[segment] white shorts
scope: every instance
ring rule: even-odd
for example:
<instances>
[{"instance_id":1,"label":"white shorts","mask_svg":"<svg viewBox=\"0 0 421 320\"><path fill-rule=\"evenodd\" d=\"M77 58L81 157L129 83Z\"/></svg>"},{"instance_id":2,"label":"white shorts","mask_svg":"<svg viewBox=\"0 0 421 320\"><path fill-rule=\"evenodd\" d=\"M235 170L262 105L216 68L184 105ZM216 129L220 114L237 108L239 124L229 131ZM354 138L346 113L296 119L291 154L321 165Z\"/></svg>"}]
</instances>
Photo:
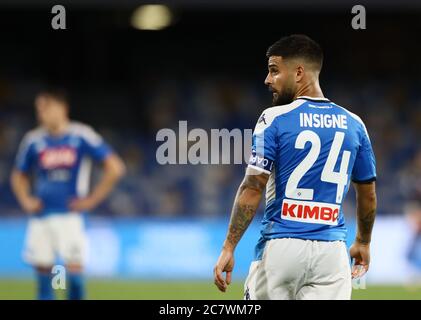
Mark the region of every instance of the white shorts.
<instances>
[{"instance_id":1,"label":"white shorts","mask_svg":"<svg viewBox=\"0 0 421 320\"><path fill-rule=\"evenodd\" d=\"M283 300L320 300L329 299L350 300L352 291L351 269L345 243L341 241L316 241L287 238L268 240L263 253L262 260L252 262L249 273L244 286L244 298L254 300L266 300L270 299Z\"/></svg>"},{"instance_id":2,"label":"white shorts","mask_svg":"<svg viewBox=\"0 0 421 320\"><path fill-rule=\"evenodd\" d=\"M48 267L53 265L59 257L65 265L74 264L84 266L87 244L83 217L78 213L68 213L66 214L54 214L43 217L31 217L28 224L24 252L24 260L33 266Z\"/></svg>"}]
</instances>

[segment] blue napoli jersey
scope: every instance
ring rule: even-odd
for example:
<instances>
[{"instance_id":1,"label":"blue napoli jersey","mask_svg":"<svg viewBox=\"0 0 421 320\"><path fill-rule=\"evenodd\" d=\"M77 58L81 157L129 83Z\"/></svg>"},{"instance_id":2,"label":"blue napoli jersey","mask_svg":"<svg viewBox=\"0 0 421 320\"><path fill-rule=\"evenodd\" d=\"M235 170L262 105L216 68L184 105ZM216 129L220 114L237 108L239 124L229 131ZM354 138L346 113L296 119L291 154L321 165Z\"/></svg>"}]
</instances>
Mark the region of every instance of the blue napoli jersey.
<instances>
[{"instance_id":1,"label":"blue napoli jersey","mask_svg":"<svg viewBox=\"0 0 421 320\"><path fill-rule=\"evenodd\" d=\"M89 184L92 160L102 161L111 153L111 149L91 127L77 122L71 122L65 135L57 137L52 136L43 128L34 129L26 134L20 145L15 164L16 169L27 174L35 173L34 179L33 194L41 199L43 204L43 210L38 215L65 213L70 211L68 205L71 200L78 197L86 196L89 190Z\"/></svg>"},{"instance_id":2,"label":"blue napoli jersey","mask_svg":"<svg viewBox=\"0 0 421 320\"><path fill-rule=\"evenodd\" d=\"M252 153L249 163L250 168L269 174L269 179L266 188L266 203L261 232L261 237L256 248L255 260L260 260L267 239L276 238L295 238L325 241L346 241L346 230L342 207L342 203L347 193L351 180L358 183L367 183L376 179L375 159L370 140L365 125L358 116L324 98L299 97L290 104L268 108L261 115L254 130L252 142Z\"/></svg>"}]
</instances>

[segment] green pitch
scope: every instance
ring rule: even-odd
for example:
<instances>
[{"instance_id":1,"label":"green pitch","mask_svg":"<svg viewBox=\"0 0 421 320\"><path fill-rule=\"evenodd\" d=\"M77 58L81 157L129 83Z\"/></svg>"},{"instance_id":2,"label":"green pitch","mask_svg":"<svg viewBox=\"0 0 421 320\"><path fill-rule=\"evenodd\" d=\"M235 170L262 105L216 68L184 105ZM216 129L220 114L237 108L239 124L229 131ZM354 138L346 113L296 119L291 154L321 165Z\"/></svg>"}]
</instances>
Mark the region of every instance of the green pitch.
<instances>
[{"instance_id":1,"label":"green pitch","mask_svg":"<svg viewBox=\"0 0 421 320\"><path fill-rule=\"evenodd\" d=\"M88 299L128 299L157 300L161 299L165 300L184 299L188 300L195 299L200 300L229 299L242 299L242 283L233 283L226 293L220 293L213 284L212 282L194 282L188 281L170 282L166 282L124 281L96 280L89 280L87 290ZM421 300L421 286L404 287L402 286L372 286L368 285L367 289L353 290L353 299L412 299ZM10 280L0 279L0 300L7 299L33 299L35 290L35 282L27 280ZM65 292L58 290L58 298L63 298Z\"/></svg>"}]
</instances>

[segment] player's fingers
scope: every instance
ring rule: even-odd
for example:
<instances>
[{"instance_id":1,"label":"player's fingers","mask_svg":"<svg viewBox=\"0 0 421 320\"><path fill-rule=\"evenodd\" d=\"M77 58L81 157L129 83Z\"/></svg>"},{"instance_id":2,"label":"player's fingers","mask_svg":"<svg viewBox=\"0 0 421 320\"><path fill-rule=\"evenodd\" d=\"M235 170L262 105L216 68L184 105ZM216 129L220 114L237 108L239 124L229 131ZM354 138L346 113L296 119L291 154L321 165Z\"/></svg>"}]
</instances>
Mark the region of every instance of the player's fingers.
<instances>
[{"instance_id":1,"label":"player's fingers","mask_svg":"<svg viewBox=\"0 0 421 320\"><path fill-rule=\"evenodd\" d=\"M368 270L368 265L358 264L359 265L354 265L352 269L352 278L354 279L361 278Z\"/></svg>"},{"instance_id":2,"label":"player's fingers","mask_svg":"<svg viewBox=\"0 0 421 320\"><path fill-rule=\"evenodd\" d=\"M232 277L232 271L227 271L226 274L226 283L229 285L231 283Z\"/></svg>"},{"instance_id":3,"label":"player's fingers","mask_svg":"<svg viewBox=\"0 0 421 320\"><path fill-rule=\"evenodd\" d=\"M72 200L69 204L69 208L72 210L76 210L76 211L80 209L81 209L81 205L80 201L76 200Z\"/></svg>"},{"instance_id":4,"label":"player's fingers","mask_svg":"<svg viewBox=\"0 0 421 320\"><path fill-rule=\"evenodd\" d=\"M216 277L219 282L224 283L225 283L225 281L223 277L222 268L217 267L216 270Z\"/></svg>"},{"instance_id":5,"label":"player's fingers","mask_svg":"<svg viewBox=\"0 0 421 320\"><path fill-rule=\"evenodd\" d=\"M215 274L214 283L218 288L220 291L225 292L225 288L226 286L223 280L219 279L217 275L216 268L215 269Z\"/></svg>"},{"instance_id":6,"label":"player's fingers","mask_svg":"<svg viewBox=\"0 0 421 320\"><path fill-rule=\"evenodd\" d=\"M28 213L32 214L35 213L39 212L42 208L42 205L38 204L40 203L35 202L35 203L28 207L27 209Z\"/></svg>"},{"instance_id":7,"label":"player's fingers","mask_svg":"<svg viewBox=\"0 0 421 320\"><path fill-rule=\"evenodd\" d=\"M361 269L359 277L360 275L360 277L364 276L364 274L368 271L369 267L369 266L368 264L364 264Z\"/></svg>"},{"instance_id":8,"label":"player's fingers","mask_svg":"<svg viewBox=\"0 0 421 320\"><path fill-rule=\"evenodd\" d=\"M357 277L358 271L358 266L355 266L355 264L352 268L351 275L352 279L355 279Z\"/></svg>"},{"instance_id":9,"label":"player's fingers","mask_svg":"<svg viewBox=\"0 0 421 320\"><path fill-rule=\"evenodd\" d=\"M225 291L226 285L225 281L217 278L216 280L215 278L215 283L221 291Z\"/></svg>"},{"instance_id":10,"label":"player's fingers","mask_svg":"<svg viewBox=\"0 0 421 320\"><path fill-rule=\"evenodd\" d=\"M76 198L72 198L71 201L70 199L68 203L70 204L68 205L72 204L74 205L79 204L84 200L83 198L79 198L75 197Z\"/></svg>"},{"instance_id":11,"label":"player's fingers","mask_svg":"<svg viewBox=\"0 0 421 320\"><path fill-rule=\"evenodd\" d=\"M355 278L360 278L365 274L365 270L363 266L361 266L358 270L356 275Z\"/></svg>"},{"instance_id":12,"label":"player's fingers","mask_svg":"<svg viewBox=\"0 0 421 320\"><path fill-rule=\"evenodd\" d=\"M225 285L225 281L224 281L222 273L222 269L218 266L216 266L214 270L214 272L215 284L216 282L218 286L219 285L223 287Z\"/></svg>"},{"instance_id":13,"label":"player's fingers","mask_svg":"<svg viewBox=\"0 0 421 320\"><path fill-rule=\"evenodd\" d=\"M354 259L353 265L352 266L352 270L351 272L352 278L357 278L358 275L360 271L359 271L361 267L361 266L360 262L359 262Z\"/></svg>"},{"instance_id":14,"label":"player's fingers","mask_svg":"<svg viewBox=\"0 0 421 320\"><path fill-rule=\"evenodd\" d=\"M214 282L217 287L221 292L225 292L226 290L226 285L220 283L219 281L215 280Z\"/></svg>"}]
</instances>

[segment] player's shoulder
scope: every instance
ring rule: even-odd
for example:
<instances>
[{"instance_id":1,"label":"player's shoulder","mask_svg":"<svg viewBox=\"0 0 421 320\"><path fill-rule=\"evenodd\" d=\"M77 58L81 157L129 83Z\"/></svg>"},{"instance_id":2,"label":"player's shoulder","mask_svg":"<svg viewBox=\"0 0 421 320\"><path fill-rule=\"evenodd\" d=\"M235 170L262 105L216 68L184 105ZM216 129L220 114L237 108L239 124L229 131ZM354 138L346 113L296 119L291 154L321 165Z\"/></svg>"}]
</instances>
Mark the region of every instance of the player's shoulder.
<instances>
[{"instance_id":1,"label":"player's shoulder","mask_svg":"<svg viewBox=\"0 0 421 320\"><path fill-rule=\"evenodd\" d=\"M333 105L335 106L344 113L348 115L353 122L355 123L357 127L359 127L365 131L367 131L364 121L361 118L361 117L344 107L332 102Z\"/></svg>"},{"instance_id":2,"label":"player's shoulder","mask_svg":"<svg viewBox=\"0 0 421 320\"><path fill-rule=\"evenodd\" d=\"M299 99L298 99L288 104L280 105L279 105L271 107L265 109L262 114L264 114L267 116L268 120L269 118L273 120L282 115L287 114L291 112L299 107L305 103L306 101Z\"/></svg>"},{"instance_id":3,"label":"player's shoulder","mask_svg":"<svg viewBox=\"0 0 421 320\"><path fill-rule=\"evenodd\" d=\"M270 126L278 119L282 116L291 113L306 102L300 99L298 99L288 104L274 106L264 109L259 118L256 126L256 130L263 129Z\"/></svg>"},{"instance_id":4,"label":"player's shoulder","mask_svg":"<svg viewBox=\"0 0 421 320\"><path fill-rule=\"evenodd\" d=\"M353 119L359 123L363 125L364 125L364 123L362 119L356 114L352 112L346 108L342 106L332 102L332 104L338 108L340 110L341 110L348 115Z\"/></svg>"},{"instance_id":5,"label":"player's shoulder","mask_svg":"<svg viewBox=\"0 0 421 320\"><path fill-rule=\"evenodd\" d=\"M76 121L72 121L69 126L69 133L72 135L77 136L87 141L88 142L95 144L99 143L102 139L100 135L93 129L93 127L87 124L80 122Z\"/></svg>"},{"instance_id":6,"label":"player's shoulder","mask_svg":"<svg viewBox=\"0 0 421 320\"><path fill-rule=\"evenodd\" d=\"M47 131L43 128L41 127L37 127L33 129L25 133L25 134L22 140L23 144L28 146L41 140L47 135Z\"/></svg>"}]
</instances>

